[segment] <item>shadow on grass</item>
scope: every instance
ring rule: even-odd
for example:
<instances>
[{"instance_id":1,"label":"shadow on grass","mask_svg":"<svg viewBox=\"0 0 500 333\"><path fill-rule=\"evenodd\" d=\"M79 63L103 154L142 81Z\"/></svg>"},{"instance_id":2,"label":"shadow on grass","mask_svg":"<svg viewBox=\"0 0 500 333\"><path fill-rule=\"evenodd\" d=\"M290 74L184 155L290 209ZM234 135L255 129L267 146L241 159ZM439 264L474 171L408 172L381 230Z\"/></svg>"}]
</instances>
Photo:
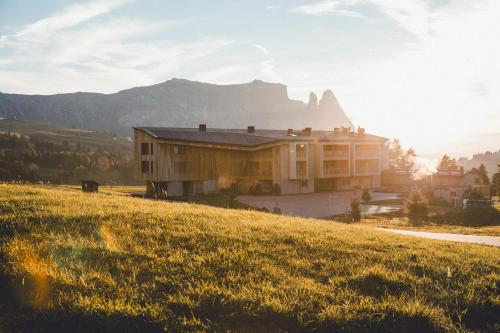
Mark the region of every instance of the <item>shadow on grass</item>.
<instances>
[{"instance_id":1,"label":"shadow on grass","mask_svg":"<svg viewBox=\"0 0 500 333\"><path fill-rule=\"evenodd\" d=\"M163 328L161 324L152 320L145 316L132 316L116 313L117 314L93 313L84 313L77 311L58 308L48 309L38 309L22 301L20 296L15 291L17 289L12 282L12 277L5 274L0 274L0 293L2 296L0 299L0 332L73 332L71 333L83 332L164 332Z\"/></svg>"},{"instance_id":2,"label":"shadow on grass","mask_svg":"<svg viewBox=\"0 0 500 333\"><path fill-rule=\"evenodd\" d=\"M386 295L398 295L407 290L408 290L412 287L406 283L389 279L383 275L372 272L362 276L349 281L349 286L364 295L373 297L380 298Z\"/></svg>"},{"instance_id":3,"label":"shadow on grass","mask_svg":"<svg viewBox=\"0 0 500 333\"><path fill-rule=\"evenodd\" d=\"M442 332L443 330L436 326L432 319L426 315L421 313L410 313L395 310L382 313L373 313L367 312L363 314L361 318L357 316L348 316L356 318L352 320L327 320L318 327L314 329L314 332L355 332L359 333L378 332L401 332L410 333L433 332Z\"/></svg>"}]
</instances>

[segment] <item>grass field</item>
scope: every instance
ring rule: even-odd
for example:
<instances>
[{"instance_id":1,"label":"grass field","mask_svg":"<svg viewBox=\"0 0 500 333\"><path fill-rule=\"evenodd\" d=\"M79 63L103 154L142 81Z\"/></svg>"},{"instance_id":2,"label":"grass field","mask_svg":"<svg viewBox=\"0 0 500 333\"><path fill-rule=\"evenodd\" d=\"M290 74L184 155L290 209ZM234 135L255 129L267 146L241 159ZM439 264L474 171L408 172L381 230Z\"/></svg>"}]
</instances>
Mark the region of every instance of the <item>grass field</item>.
<instances>
[{"instance_id":1,"label":"grass field","mask_svg":"<svg viewBox=\"0 0 500 333\"><path fill-rule=\"evenodd\" d=\"M145 185L118 185L114 186L104 185L100 185L99 188L99 193L103 194L118 195L129 196L136 193L139 194L144 194L146 190ZM53 185L51 186L47 186L56 189L64 190L72 192L81 192L81 185Z\"/></svg>"},{"instance_id":2,"label":"grass field","mask_svg":"<svg viewBox=\"0 0 500 333\"><path fill-rule=\"evenodd\" d=\"M394 212L384 214L363 216L362 220L359 225L384 228L392 228L408 230L436 232L475 235L500 236L500 225L486 226L471 226L461 224L452 220L444 224L443 221L437 222L432 217L424 218L416 221L411 219L405 214L401 212Z\"/></svg>"},{"instance_id":3,"label":"grass field","mask_svg":"<svg viewBox=\"0 0 500 333\"><path fill-rule=\"evenodd\" d=\"M91 194L46 187L0 184L0 296L0 332L112 331L129 332L184 331L231 331L254 332L270 331L359 332L437 332L496 331L500 330L500 248L434 241L389 234L366 227L345 225L333 222L287 217L245 210L232 210L189 204L179 204L132 198L121 195Z\"/></svg>"}]
</instances>

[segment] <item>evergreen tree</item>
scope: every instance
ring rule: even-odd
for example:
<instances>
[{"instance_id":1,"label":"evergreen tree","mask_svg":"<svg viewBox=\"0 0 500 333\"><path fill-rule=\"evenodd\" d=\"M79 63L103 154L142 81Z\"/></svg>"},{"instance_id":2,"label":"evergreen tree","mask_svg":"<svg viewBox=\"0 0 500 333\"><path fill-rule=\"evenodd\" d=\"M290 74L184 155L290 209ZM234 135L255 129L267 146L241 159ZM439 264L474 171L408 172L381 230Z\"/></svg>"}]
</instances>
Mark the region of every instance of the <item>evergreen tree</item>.
<instances>
[{"instance_id":1,"label":"evergreen tree","mask_svg":"<svg viewBox=\"0 0 500 333\"><path fill-rule=\"evenodd\" d=\"M481 164L479 168L478 169L478 176L481 182L481 184L483 184L485 185L490 183L486 168L484 164Z\"/></svg>"},{"instance_id":2,"label":"evergreen tree","mask_svg":"<svg viewBox=\"0 0 500 333\"><path fill-rule=\"evenodd\" d=\"M438 169L441 170L453 171L457 171L459 170L459 166L456 160L457 159L452 158L445 154L442 158L439 164L438 165Z\"/></svg>"},{"instance_id":3,"label":"evergreen tree","mask_svg":"<svg viewBox=\"0 0 500 333\"><path fill-rule=\"evenodd\" d=\"M495 174L494 173L492 177L493 191L494 189L493 193L496 193L497 196L500 196L500 164L497 165L498 168L497 172Z\"/></svg>"}]
</instances>

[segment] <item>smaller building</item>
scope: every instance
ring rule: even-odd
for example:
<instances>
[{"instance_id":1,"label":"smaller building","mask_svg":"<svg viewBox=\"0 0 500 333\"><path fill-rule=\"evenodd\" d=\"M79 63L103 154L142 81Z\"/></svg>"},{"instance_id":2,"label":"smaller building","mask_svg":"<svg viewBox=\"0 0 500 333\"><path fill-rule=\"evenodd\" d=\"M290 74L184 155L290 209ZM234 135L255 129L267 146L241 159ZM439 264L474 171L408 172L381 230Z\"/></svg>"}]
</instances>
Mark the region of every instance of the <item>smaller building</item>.
<instances>
[{"instance_id":1,"label":"smaller building","mask_svg":"<svg viewBox=\"0 0 500 333\"><path fill-rule=\"evenodd\" d=\"M461 208L463 201L464 197L464 193L466 189L465 179L463 170L437 170L437 172L431 175L431 185L434 197L443 198L456 208Z\"/></svg>"},{"instance_id":2,"label":"smaller building","mask_svg":"<svg viewBox=\"0 0 500 333\"><path fill-rule=\"evenodd\" d=\"M386 170L382 171L381 176L381 183L382 187L388 190L395 192L408 192L412 186L413 182L412 174L411 170L403 168L391 168Z\"/></svg>"},{"instance_id":3,"label":"smaller building","mask_svg":"<svg viewBox=\"0 0 500 333\"><path fill-rule=\"evenodd\" d=\"M82 191L82 192L89 193L96 193L98 192L98 188L100 184L98 182L91 180L83 180L85 181L81 181Z\"/></svg>"}]
</instances>

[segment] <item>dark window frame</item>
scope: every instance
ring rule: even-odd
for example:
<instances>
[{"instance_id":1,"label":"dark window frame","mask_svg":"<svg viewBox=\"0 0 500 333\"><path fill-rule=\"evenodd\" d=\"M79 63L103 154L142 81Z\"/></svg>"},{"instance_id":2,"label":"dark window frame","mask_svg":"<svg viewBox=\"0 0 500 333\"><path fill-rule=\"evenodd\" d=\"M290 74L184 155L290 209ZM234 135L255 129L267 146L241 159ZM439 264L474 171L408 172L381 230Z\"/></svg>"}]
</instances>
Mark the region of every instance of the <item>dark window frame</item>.
<instances>
[{"instance_id":1,"label":"dark window frame","mask_svg":"<svg viewBox=\"0 0 500 333\"><path fill-rule=\"evenodd\" d=\"M149 161L141 161L141 172L144 173L149 173L150 171L150 165Z\"/></svg>"},{"instance_id":2,"label":"dark window frame","mask_svg":"<svg viewBox=\"0 0 500 333\"><path fill-rule=\"evenodd\" d=\"M144 143L141 143L141 155L149 155L150 150L149 147L150 149L150 144L146 142L142 142Z\"/></svg>"}]
</instances>

